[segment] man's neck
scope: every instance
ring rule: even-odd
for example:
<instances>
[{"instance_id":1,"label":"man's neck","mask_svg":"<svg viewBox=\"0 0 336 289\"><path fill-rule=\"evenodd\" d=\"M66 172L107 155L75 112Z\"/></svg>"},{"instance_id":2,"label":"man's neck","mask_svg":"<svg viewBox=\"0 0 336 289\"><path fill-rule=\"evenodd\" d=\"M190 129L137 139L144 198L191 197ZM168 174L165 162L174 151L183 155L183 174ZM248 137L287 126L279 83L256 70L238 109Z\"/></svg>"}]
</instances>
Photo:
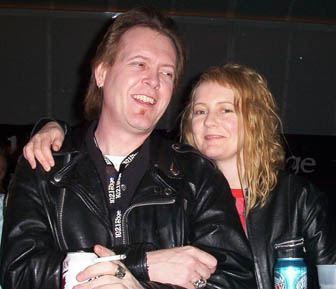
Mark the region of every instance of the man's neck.
<instances>
[{"instance_id":1,"label":"man's neck","mask_svg":"<svg viewBox=\"0 0 336 289\"><path fill-rule=\"evenodd\" d=\"M149 135L150 133L145 135L139 134L133 134L107 126L102 122L98 122L96 130L94 134L101 152L105 155L122 156L127 156L137 148L140 147Z\"/></svg>"}]
</instances>

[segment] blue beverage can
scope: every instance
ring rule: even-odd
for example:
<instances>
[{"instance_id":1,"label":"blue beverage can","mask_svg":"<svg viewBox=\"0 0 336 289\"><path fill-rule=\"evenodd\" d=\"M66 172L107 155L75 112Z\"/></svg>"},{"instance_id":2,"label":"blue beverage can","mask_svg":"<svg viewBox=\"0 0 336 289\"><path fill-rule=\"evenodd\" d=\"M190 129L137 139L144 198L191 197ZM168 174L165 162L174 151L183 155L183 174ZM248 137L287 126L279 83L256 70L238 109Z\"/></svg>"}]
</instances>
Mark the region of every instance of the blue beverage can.
<instances>
[{"instance_id":1,"label":"blue beverage can","mask_svg":"<svg viewBox=\"0 0 336 289\"><path fill-rule=\"evenodd\" d=\"M274 289L307 289L307 268L302 258L278 258L274 268Z\"/></svg>"}]
</instances>

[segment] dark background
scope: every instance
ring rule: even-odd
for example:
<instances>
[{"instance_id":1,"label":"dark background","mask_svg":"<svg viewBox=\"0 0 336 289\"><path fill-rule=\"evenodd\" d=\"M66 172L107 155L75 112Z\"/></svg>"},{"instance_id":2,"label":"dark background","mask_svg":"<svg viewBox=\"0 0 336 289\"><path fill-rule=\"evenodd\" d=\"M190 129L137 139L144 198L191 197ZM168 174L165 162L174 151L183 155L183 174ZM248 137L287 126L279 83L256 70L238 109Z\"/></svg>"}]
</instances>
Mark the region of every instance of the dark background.
<instances>
[{"instance_id":1,"label":"dark background","mask_svg":"<svg viewBox=\"0 0 336 289\"><path fill-rule=\"evenodd\" d=\"M33 123L44 116L59 118L76 125L81 119L81 104L89 74L89 59L93 55L95 44L103 30L113 17L130 8L141 5L150 5L172 16L178 24L186 40L189 58L187 70L180 89L173 98L171 105L157 127L161 129L174 130L178 122L178 115L188 97L191 82L198 74L209 66L235 62L250 66L266 76L271 90L276 98L288 145L288 164L294 172L306 176L326 190L335 204L336 166L335 140L336 136L336 95L335 91L336 77L336 1L311 0L293 1L264 0L260 1L243 0L227 1L198 0L136 1L127 0L113 1L94 0L78 1L52 1L0 1L1 68L0 73L1 88L0 119L1 141L8 146L12 169L24 143L28 138Z\"/></svg>"}]
</instances>

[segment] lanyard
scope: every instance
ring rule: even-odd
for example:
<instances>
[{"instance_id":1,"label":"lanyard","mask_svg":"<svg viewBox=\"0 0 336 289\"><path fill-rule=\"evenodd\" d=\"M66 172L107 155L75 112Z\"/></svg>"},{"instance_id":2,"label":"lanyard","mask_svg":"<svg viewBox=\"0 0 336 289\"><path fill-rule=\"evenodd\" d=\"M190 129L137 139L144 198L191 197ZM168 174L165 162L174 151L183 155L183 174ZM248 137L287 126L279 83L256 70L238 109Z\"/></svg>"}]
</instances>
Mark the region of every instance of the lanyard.
<instances>
[{"instance_id":1,"label":"lanyard","mask_svg":"<svg viewBox=\"0 0 336 289\"><path fill-rule=\"evenodd\" d=\"M123 172L134 159L138 153L138 149L125 158L122 162L120 166L119 173L115 168L113 164L110 159L105 156L104 157L106 164L106 171L108 198L110 214L113 227L116 245L121 244L122 240L122 216L128 205L127 199L124 192L121 188L121 181Z\"/></svg>"},{"instance_id":2,"label":"lanyard","mask_svg":"<svg viewBox=\"0 0 336 289\"><path fill-rule=\"evenodd\" d=\"M115 170L115 166L110 166L110 169L106 169L107 165L112 165L113 158L109 159L109 155L105 158L101 151L93 133L87 141L91 149L92 157L98 169L101 180L104 185L105 198L112 231L114 236L114 243L117 245L122 244L122 221L123 215L132 202L137 187L141 181L147 169L149 162L149 139L142 145L125 158L120 166L119 172Z\"/></svg>"}]
</instances>

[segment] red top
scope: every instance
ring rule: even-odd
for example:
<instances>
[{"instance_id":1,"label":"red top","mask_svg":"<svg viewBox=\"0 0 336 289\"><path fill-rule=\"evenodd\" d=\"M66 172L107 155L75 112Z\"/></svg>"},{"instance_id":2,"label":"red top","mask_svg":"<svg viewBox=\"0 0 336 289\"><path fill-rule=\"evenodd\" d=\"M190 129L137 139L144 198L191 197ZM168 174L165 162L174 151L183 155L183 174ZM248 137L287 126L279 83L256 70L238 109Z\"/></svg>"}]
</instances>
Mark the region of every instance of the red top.
<instances>
[{"instance_id":1,"label":"red top","mask_svg":"<svg viewBox=\"0 0 336 289\"><path fill-rule=\"evenodd\" d=\"M245 227L244 212L245 208L244 203L244 199L243 190L241 189L231 189L232 194L236 201L235 203L240 219L242 225L245 232Z\"/></svg>"}]
</instances>

